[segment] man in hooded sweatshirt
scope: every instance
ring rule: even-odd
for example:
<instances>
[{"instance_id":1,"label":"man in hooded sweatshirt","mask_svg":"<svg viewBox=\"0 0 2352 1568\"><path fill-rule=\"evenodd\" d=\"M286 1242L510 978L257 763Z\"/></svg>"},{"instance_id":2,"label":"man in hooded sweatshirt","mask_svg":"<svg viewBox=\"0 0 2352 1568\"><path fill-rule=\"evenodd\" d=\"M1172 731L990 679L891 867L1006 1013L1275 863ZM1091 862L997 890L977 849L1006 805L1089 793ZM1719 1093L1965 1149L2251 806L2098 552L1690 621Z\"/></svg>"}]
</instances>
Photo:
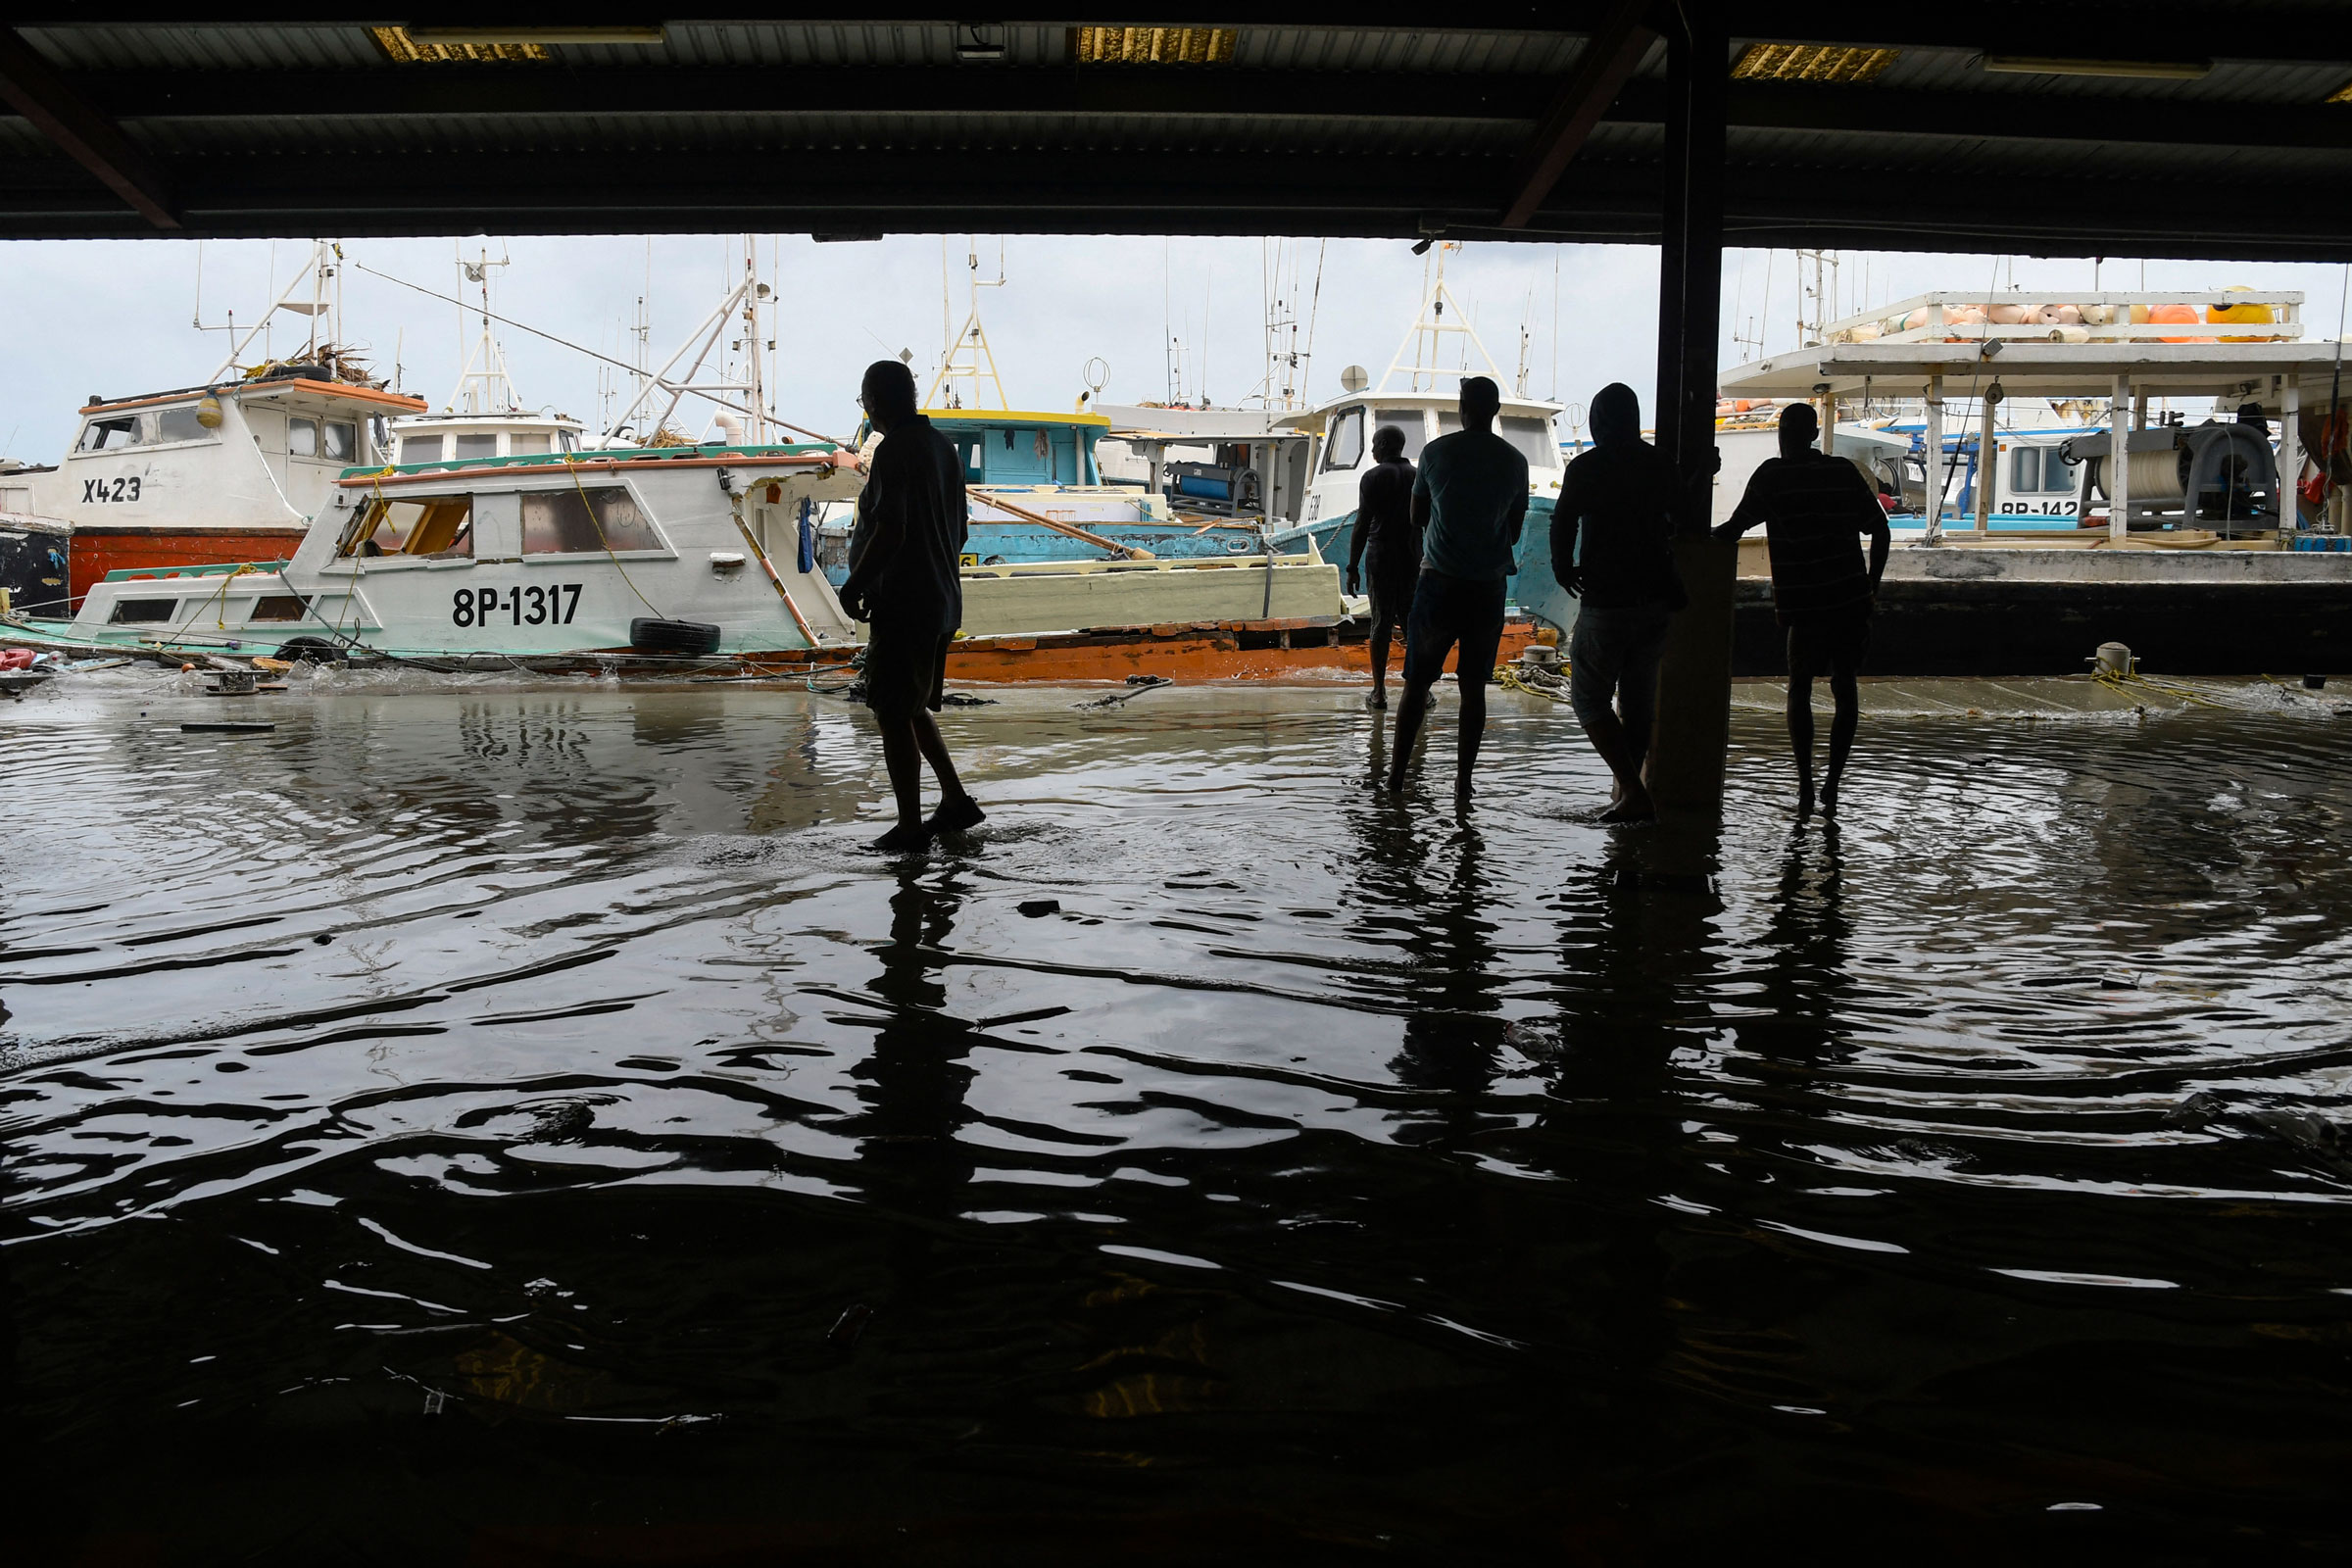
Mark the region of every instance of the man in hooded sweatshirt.
<instances>
[{"instance_id":1,"label":"man in hooded sweatshirt","mask_svg":"<svg viewBox=\"0 0 2352 1568\"><path fill-rule=\"evenodd\" d=\"M1642 438L1638 398L1630 387L1615 382L1594 395L1590 416L1594 445L1568 465L1554 511L1550 544L1555 578L1581 603L1569 649L1571 708L1615 779L1615 797L1602 821L1645 821L1656 814L1642 775L1654 726L1658 671L1670 619L1685 600L1671 551L1679 485L1671 462Z\"/></svg>"},{"instance_id":2,"label":"man in hooded sweatshirt","mask_svg":"<svg viewBox=\"0 0 2352 1568\"><path fill-rule=\"evenodd\" d=\"M1819 800L1826 814L1835 814L1840 779L1858 724L1857 671L1869 641L1869 620L1890 549L1889 526L1870 485L1853 464L1815 448L1820 418L1809 404L1795 403L1784 412L1779 423L1780 455L1757 467L1734 514L1713 532L1718 540L1731 541L1760 522L1766 526L1777 619L1786 630L1788 678L1786 712L1797 772L1799 820L1814 811L1812 681L1827 672L1835 704L1827 773ZM1873 540L1866 569L1858 538L1864 533Z\"/></svg>"},{"instance_id":3,"label":"man in hooded sweatshirt","mask_svg":"<svg viewBox=\"0 0 2352 1568\"><path fill-rule=\"evenodd\" d=\"M983 812L962 786L933 716L942 705L945 661L961 618L959 556L969 526L963 464L955 447L919 411L912 376L905 364L892 359L871 365L863 377L859 400L874 430L884 437L871 458L849 548L849 573L838 595L847 614L871 624L863 670L865 701L881 733L885 762L896 800L899 822L872 845L886 854L924 850L934 833L969 829L984 820ZM928 760L942 789L942 805L927 822L920 811L921 769Z\"/></svg>"}]
</instances>

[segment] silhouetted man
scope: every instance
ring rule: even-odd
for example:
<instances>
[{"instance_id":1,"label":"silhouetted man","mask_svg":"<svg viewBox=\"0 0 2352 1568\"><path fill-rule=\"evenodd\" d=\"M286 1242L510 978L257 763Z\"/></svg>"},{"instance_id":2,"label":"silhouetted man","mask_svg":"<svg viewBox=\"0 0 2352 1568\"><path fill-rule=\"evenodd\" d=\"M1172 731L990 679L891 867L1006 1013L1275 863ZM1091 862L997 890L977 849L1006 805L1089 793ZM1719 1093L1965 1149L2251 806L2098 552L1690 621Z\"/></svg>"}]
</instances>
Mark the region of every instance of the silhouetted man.
<instances>
[{"instance_id":1,"label":"silhouetted man","mask_svg":"<svg viewBox=\"0 0 2352 1568\"><path fill-rule=\"evenodd\" d=\"M1890 548L1889 525L1871 489L1853 464L1814 449L1819 420L1811 405L1789 405L1779 422L1780 455L1757 467L1734 515L1713 532L1718 540L1733 541L1759 522L1766 526L1777 618L1787 632L1788 682L1786 714L1798 773L1800 821L1814 810L1812 680L1827 670L1835 703L1828 768L1820 799L1825 813L1835 813L1840 778L1858 722L1857 671L1868 643L1869 619ZM1863 532L1873 537L1867 569L1858 540Z\"/></svg>"},{"instance_id":2,"label":"silhouetted man","mask_svg":"<svg viewBox=\"0 0 2352 1568\"><path fill-rule=\"evenodd\" d=\"M1373 689L1366 706L1376 710L1386 708L1386 685L1392 631L1405 633L1421 561L1421 538L1413 518L1414 466L1401 456L1405 433L1395 425L1384 425L1375 432L1372 444L1374 462L1359 481L1358 507L1352 527L1346 586L1350 596L1361 591L1360 564L1369 562L1372 628L1370 646Z\"/></svg>"},{"instance_id":3,"label":"silhouetted man","mask_svg":"<svg viewBox=\"0 0 2352 1568\"><path fill-rule=\"evenodd\" d=\"M1656 815L1642 774L1654 726L1658 670L1671 616L1686 601L1672 556L1672 532L1679 488L1672 464L1642 438L1638 395L1620 382L1597 392L1590 409L1594 445L1568 465L1554 512L1550 543L1555 578L1581 603L1569 649L1571 708L1615 778L1615 798L1601 821L1644 821Z\"/></svg>"},{"instance_id":4,"label":"silhouetted man","mask_svg":"<svg viewBox=\"0 0 2352 1568\"><path fill-rule=\"evenodd\" d=\"M1407 625L1404 685L1388 785L1398 791L1446 655L1458 646L1457 672L1461 709L1457 746L1456 797L1468 799L1485 719L1485 689L1493 673L1503 623L1508 584L1528 501L1528 460L1491 427L1499 408L1498 388L1487 377L1464 378L1458 400L1463 429L1435 440L1425 449L1412 494L1411 520L1423 539L1423 559Z\"/></svg>"},{"instance_id":5,"label":"silhouetted man","mask_svg":"<svg viewBox=\"0 0 2352 1568\"><path fill-rule=\"evenodd\" d=\"M894 360L868 367L859 397L872 427L884 437L871 457L849 549L849 572L839 596L847 613L871 625L863 672L867 705L879 729L900 819L873 847L889 854L921 851L935 833L970 828L984 820L982 810L962 787L932 713L942 705L945 661L962 615L958 561L969 523L962 462L955 447L918 411L913 379L906 365ZM928 822L920 814L921 763L927 759L940 784L943 804Z\"/></svg>"}]
</instances>

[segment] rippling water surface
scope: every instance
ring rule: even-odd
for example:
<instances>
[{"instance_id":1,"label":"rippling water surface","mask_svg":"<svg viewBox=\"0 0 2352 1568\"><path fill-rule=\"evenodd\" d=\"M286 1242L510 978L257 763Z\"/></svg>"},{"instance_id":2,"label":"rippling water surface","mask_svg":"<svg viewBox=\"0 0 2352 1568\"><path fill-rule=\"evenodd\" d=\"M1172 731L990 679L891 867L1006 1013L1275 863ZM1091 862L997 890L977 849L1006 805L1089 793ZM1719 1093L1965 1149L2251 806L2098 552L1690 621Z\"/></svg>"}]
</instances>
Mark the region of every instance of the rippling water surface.
<instances>
[{"instance_id":1,"label":"rippling water surface","mask_svg":"<svg viewBox=\"0 0 2352 1568\"><path fill-rule=\"evenodd\" d=\"M1838 827L1793 830L1777 718L1740 715L1723 830L1593 826L1603 777L1563 710L1498 699L1477 806L1459 820L1442 791L1399 810L1360 787L1384 736L1348 691L1161 691L1104 710L1084 691L1023 691L946 720L991 823L958 849L895 866L864 854L887 796L863 712L797 691L318 684L277 698L222 700L129 674L0 710L14 802L0 830L0 1102L11 1435L37 1440L11 1477L56 1547L105 1561L1186 1561L1263 1548L1291 1560L1668 1560L1701 1547L1871 1543L1926 1561L2132 1546L2150 1561L2340 1554L2352 1296L2352 719L2309 698L2174 715L1873 717ZM278 721L268 735L181 734L230 705Z\"/></svg>"}]
</instances>

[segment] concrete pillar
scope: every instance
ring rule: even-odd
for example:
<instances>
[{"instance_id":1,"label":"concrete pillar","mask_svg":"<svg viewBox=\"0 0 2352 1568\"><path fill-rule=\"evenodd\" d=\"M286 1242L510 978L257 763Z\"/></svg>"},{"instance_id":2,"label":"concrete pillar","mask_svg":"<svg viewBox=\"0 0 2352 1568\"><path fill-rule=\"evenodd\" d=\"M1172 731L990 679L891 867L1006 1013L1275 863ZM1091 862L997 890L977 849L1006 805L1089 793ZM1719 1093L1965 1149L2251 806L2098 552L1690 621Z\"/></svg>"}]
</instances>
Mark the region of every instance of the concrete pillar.
<instances>
[{"instance_id":1,"label":"concrete pillar","mask_svg":"<svg viewBox=\"0 0 2352 1568\"><path fill-rule=\"evenodd\" d=\"M1736 548L1708 538L1715 464L1714 416L1717 390L1729 48L1721 7L1701 3L1666 12L1667 68L1656 425L1659 449L1676 466L1684 498L1676 560L1691 603L1674 620L1661 664L1658 716L1648 768L1652 793L1664 806L1713 808L1721 801L1728 738Z\"/></svg>"},{"instance_id":2,"label":"concrete pillar","mask_svg":"<svg viewBox=\"0 0 2352 1568\"><path fill-rule=\"evenodd\" d=\"M2278 446L2279 493L2277 523L2282 530L2293 531L2300 527L2298 485L2303 459L2299 430L2300 377L2289 375L2281 379L2281 428Z\"/></svg>"},{"instance_id":3,"label":"concrete pillar","mask_svg":"<svg viewBox=\"0 0 2352 1568\"><path fill-rule=\"evenodd\" d=\"M1983 534L1989 530L1992 501L1998 483L1997 470L1999 456L1995 416L2001 393L1997 380L1984 394L1982 400L1974 493L1975 531Z\"/></svg>"},{"instance_id":4,"label":"concrete pillar","mask_svg":"<svg viewBox=\"0 0 2352 1568\"><path fill-rule=\"evenodd\" d=\"M1939 543L1942 535L1943 496L1945 469L1942 450L1944 430L1940 379L1931 376L1925 398L1925 428L1922 436L1925 450L1926 492L1924 498L1927 544Z\"/></svg>"},{"instance_id":5,"label":"concrete pillar","mask_svg":"<svg viewBox=\"0 0 2352 1568\"><path fill-rule=\"evenodd\" d=\"M2107 488L2110 504L2110 539L2120 543L2128 537L2130 488L2129 446L2132 392L2129 377L2118 375L2113 383L2110 419L2111 449L2107 466Z\"/></svg>"}]
</instances>

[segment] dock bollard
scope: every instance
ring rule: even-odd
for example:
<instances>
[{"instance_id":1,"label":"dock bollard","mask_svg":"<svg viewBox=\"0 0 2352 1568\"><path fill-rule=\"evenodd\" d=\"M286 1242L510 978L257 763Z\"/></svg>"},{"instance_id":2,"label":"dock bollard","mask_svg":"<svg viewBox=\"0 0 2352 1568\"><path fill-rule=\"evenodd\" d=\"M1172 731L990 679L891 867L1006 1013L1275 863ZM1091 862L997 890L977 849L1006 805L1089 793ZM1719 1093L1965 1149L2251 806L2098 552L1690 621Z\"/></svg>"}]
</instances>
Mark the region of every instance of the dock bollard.
<instances>
[{"instance_id":1,"label":"dock bollard","mask_svg":"<svg viewBox=\"0 0 2352 1568\"><path fill-rule=\"evenodd\" d=\"M2128 646L2117 642L2107 642L2099 645L2095 658L2096 673L2117 676L2130 676L2133 671L2133 659Z\"/></svg>"}]
</instances>

